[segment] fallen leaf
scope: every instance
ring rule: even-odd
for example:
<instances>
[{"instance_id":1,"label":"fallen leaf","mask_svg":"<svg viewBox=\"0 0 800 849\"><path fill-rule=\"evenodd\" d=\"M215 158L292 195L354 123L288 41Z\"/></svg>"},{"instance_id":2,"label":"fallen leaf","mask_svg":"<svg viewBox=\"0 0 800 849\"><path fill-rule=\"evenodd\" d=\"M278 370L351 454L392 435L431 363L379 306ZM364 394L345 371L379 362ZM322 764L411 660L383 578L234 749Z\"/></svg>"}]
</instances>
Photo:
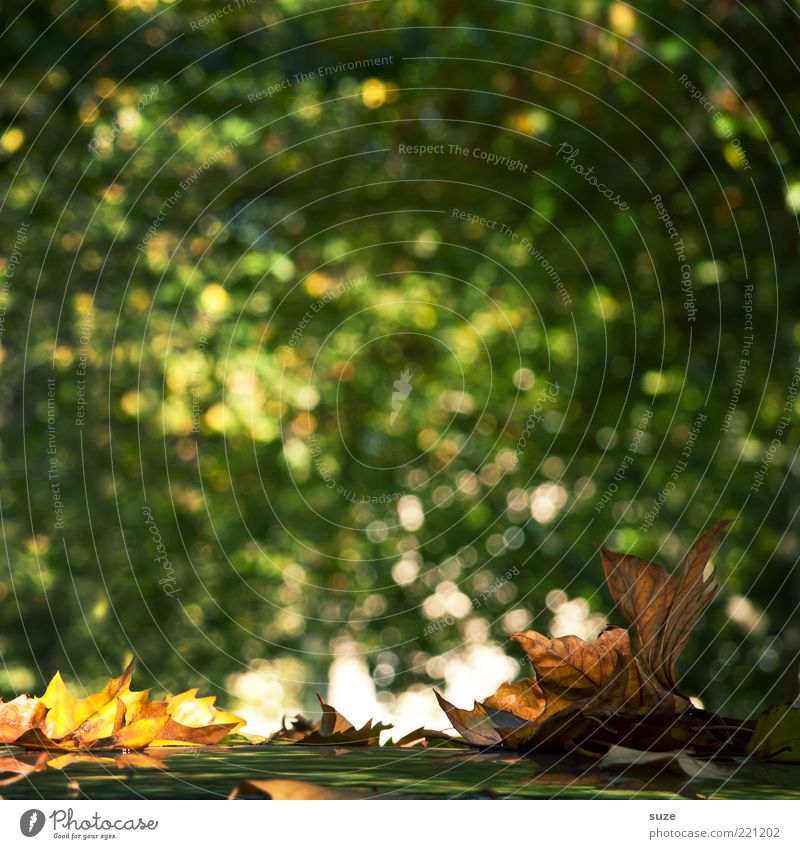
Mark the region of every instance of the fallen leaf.
<instances>
[{"instance_id":1,"label":"fallen leaf","mask_svg":"<svg viewBox=\"0 0 800 849\"><path fill-rule=\"evenodd\" d=\"M673 577L656 564L604 549L601 553L606 578L618 608L634 628L633 638L625 629L610 625L593 643L571 635L552 639L534 631L511 634L530 657L536 678L503 684L493 695L468 710L459 709L436 694L440 704L455 729L473 746L547 751L581 748L597 752L619 744L639 750L670 751L681 750L699 755L742 754L752 733L751 724L722 718L696 708L678 691L674 667L691 631L713 595L713 569L709 568L709 557L728 522L720 522L702 535L689 551Z\"/></svg>"},{"instance_id":2,"label":"fallen leaf","mask_svg":"<svg viewBox=\"0 0 800 849\"><path fill-rule=\"evenodd\" d=\"M114 735L114 745L120 748L133 749L139 749L147 747L158 737L162 736L166 724L169 718L167 711L167 702L150 702L145 699L136 701L126 707L125 723Z\"/></svg>"},{"instance_id":3,"label":"fallen leaf","mask_svg":"<svg viewBox=\"0 0 800 849\"><path fill-rule=\"evenodd\" d=\"M323 715L318 729L311 730L299 739L295 741L295 745L378 745L381 732L391 729L392 726L379 723L373 725L370 720L360 729L356 729L346 718L330 705L326 704L318 693L318 699L323 710Z\"/></svg>"},{"instance_id":4,"label":"fallen leaf","mask_svg":"<svg viewBox=\"0 0 800 849\"><path fill-rule=\"evenodd\" d=\"M207 745L216 744L244 725L244 720L229 712L216 708L214 696L197 698L198 689L193 689L168 699L166 707L167 718L162 728L149 745L156 746L193 745Z\"/></svg>"},{"instance_id":5,"label":"fallen leaf","mask_svg":"<svg viewBox=\"0 0 800 849\"><path fill-rule=\"evenodd\" d=\"M752 738L747 748L748 753L767 760L792 763L800 763L800 709L787 704L781 704L770 709L758 716Z\"/></svg>"},{"instance_id":6,"label":"fallen leaf","mask_svg":"<svg viewBox=\"0 0 800 849\"><path fill-rule=\"evenodd\" d=\"M629 633L624 629L612 625L601 633L598 639L591 643L574 636L550 639L533 631L511 635L527 653L536 672L536 682L547 702L555 702L566 707L572 702L582 700L597 694L622 663L626 669L626 680L624 686L605 690L604 699L596 706L608 710L620 710L624 708L643 708L671 713L689 706L688 701L656 688L651 677L632 654Z\"/></svg>"},{"instance_id":7,"label":"fallen leaf","mask_svg":"<svg viewBox=\"0 0 800 849\"><path fill-rule=\"evenodd\" d=\"M125 703L121 699L117 698L108 703L70 733L70 737L77 747L87 747L100 740L114 736L121 728L124 722L126 711Z\"/></svg>"},{"instance_id":8,"label":"fallen leaf","mask_svg":"<svg viewBox=\"0 0 800 849\"><path fill-rule=\"evenodd\" d=\"M661 752L648 752L620 745L615 745L602 755L598 762L599 769L644 765L654 763L664 763L672 758L672 754Z\"/></svg>"},{"instance_id":9,"label":"fallen leaf","mask_svg":"<svg viewBox=\"0 0 800 849\"><path fill-rule=\"evenodd\" d=\"M325 736L329 736L354 730L352 724L332 706L324 702L318 693L317 697L323 710L323 715L320 722L319 733Z\"/></svg>"},{"instance_id":10,"label":"fallen leaf","mask_svg":"<svg viewBox=\"0 0 800 849\"><path fill-rule=\"evenodd\" d=\"M663 690L677 690L675 666L693 628L713 597L715 588L713 568L706 573L708 562L720 536L730 522L722 521L707 530L689 550L676 574L671 577L660 565L603 548L600 555L610 592L622 615L634 628L635 635L633 651Z\"/></svg>"},{"instance_id":11,"label":"fallen leaf","mask_svg":"<svg viewBox=\"0 0 800 849\"><path fill-rule=\"evenodd\" d=\"M673 761L691 780L716 781L729 779L734 773L734 766L716 764L709 760L702 760L683 752L678 752L674 757Z\"/></svg>"},{"instance_id":12,"label":"fallen leaf","mask_svg":"<svg viewBox=\"0 0 800 849\"><path fill-rule=\"evenodd\" d=\"M544 693L536 681L529 679L524 679L514 684L506 683L501 685L495 693L483 702L484 707L494 711L503 711L510 712L527 721L534 721L539 718L544 711L546 702Z\"/></svg>"},{"instance_id":13,"label":"fallen leaf","mask_svg":"<svg viewBox=\"0 0 800 849\"><path fill-rule=\"evenodd\" d=\"M164 746L192 746L217 744L243 724L242 719L236 722L223 724L211 724L197 727L184 725L168 718L158 737L148 744L155 747Z\"/></svg>"},{"instance_id":14,"label":"fallen leaf","mask_svg":"<svg viewBox=\"0 0 800 849\"><path fill-rule=\"evenodd\" d=\"M26 732L18 738L14 745L26 748L35 749L53 749L68 748L71 746L61 746L60 743L48 737L41 728L33 728Z\"/></svg>"},{"instance_id":15,"label":"fallen leaf","mask_svg":"<svg viewBox=\"0 0 800 849\"><path fill-rule=\"evenodd\" d=\"M433 730L421 727L395 740L391 740L386 744L393 747L402 748L428 748L467 745L467 741L460 737L455 737L443 731Z\"/></svg>"},{"instance_id":16,"label":"fallen leaf","mask_svg":"<svg viewBox=\"0 0 800 849\"><path fill-rule=\"evenodd\" d=\"M82 699L74 695L65 685L59 673L54 675L40 700L21 697L9 703L0 703L0 742L33 749L62 750L67 751L93 749L141 749L151 746L191 746L217 744L244 725L244 720L236 715L216 707L214 696L198 697L196 688L158 702L150 701L150 691L131 691L132 663L119 677L110 679L103 689Z\"/></svg>"},{"instance_id":17,"label":"fallen leaf","mask_svg":"<svg viewBox=\"0 0 800 849\"><path fill-rule=\"evenodd\" d=\"M594 686L579 689L578 694L571 691L567 698L561 692L550 696L545 688L541 689L544 699L543 710L531 720L525 719L526 710L515 707L511 688L502 689L503 701L511 710L489 710L490 717L500 732L504 746L517 749L533 749L545 751L561 748L571 749L586 744L588 740L606 729L609 718L614 715L615 706L624 706L629 675L625 657L617 650L603 678ZM540 682L527 681L526 693L533 692ZM569 676L577 671L566 669Z\"/></svg>"},{"instance_id":18,"label":"fallen leaf","mask_svg":"<svg viewBox=\"0 0 800 849\"><path fill-rule=\"evenodd\" d=\"M69 691L58 672L52 678L41 700L48 709L44 727L45 735L54 740L59 740L65 737L112 702L116 705L117 696L129 689L133 666L132 661L119 677L110 679L102 690L83 699L79 699Z\"/></svg>"},{"instance_id":19,"label":"fallen leaf","mask_svg":"<svg viewBox=\"0 0 800 849\"><path fill-rule=\"evenodd\" d=\"M319 723L314 723L301 715L297 715L291 717L284 715L281 729L270 736L266 742L278 742L282 741L295 742L302 740L305 736L311 732L319 730Z\"/></svg>"},{"instance_id":20,"label":"fallen leaf","mask_svg":"<svg viewBox=\"0 0 800 849\"><path fill-rule=\"evenodd\" d=\"M447 716L455 730L471 745L481 747L488 747L500 744L502 740L502 736L493 723L483 706L476 703L471 711L457 708L442 697L435 689L435 694L440 706Z\"/></svg>"},{"instance_id":21,"label":"fallen leaf","mask_svg":"<svg viewBox=\"0 0 800 849\"><path fill-rule=\"evenodd\" d=\"M363 798L354 793L335 790L305 781L275 779L271 780L250 780L244 781L237 785L229 795L229 800L247 796L270 800L337 800Z\"/></svg>"},{"instance_id":22,"label":"fallen leaf","mask_svg":"<svg viewBox=\"0 0 800 849\"><path fill-rule=\"evenodd\" d=\"M0 701L0 744L13 744L26 732L42 724L47 712L46 706L39 700L23 694L9 702Z\"/></svg>"},{"instance_id":23,"label":"fallen leaf","mask_svg":"<svg viewBox=\"0 0 800 849\"><path fill-rule=\"evenodd\" d=\"M198 727L209 724L215 721L214 696L197 698L198 688L194 688L169 698L167 705L167 714L180 724L192 727Z\"/></svg>"}]
</instances>

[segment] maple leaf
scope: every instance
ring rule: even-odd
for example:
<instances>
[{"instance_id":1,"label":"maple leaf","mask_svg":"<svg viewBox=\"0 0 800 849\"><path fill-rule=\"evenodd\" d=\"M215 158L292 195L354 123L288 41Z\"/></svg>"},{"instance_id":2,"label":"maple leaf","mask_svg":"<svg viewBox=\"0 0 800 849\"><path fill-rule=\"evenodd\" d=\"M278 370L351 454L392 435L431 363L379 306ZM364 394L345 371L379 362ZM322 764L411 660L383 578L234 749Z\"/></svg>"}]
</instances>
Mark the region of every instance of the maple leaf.
<instances>
[{"instance_id":1,"label":"maple leaf","mask_svg":"<svg viewBox=\"0 0 800 849\"><path fill-rule=\"evenodd\" d=\"M585 715L577 703L566 708L545 706L535 719L527 719L520 715L520 704L506 700L507 709L495 709L489 706L494 696L482 703L476 702L472 709L460 709L445 700L438 692L434 691L438 701L454 728L471 745L482 748L487 748L500 745L512 749L537 749L546 750L559 747L567 741L576 739L589 729L593 720ZM536 686L530 679L519 684Z\"/></svg>"},{"instance_id":2,"label":"maple leaf","mask_svg":"<svg viewBox=\"0 0 800 849\"><path fill-rule=\"evenodd\" d=\"M689 706L688 701L658 688L653 679L632 652L629 634L624 628L611 626L602 632L597 640L591 643L574 636L551 639L533 631L511 635L527 653L536 672L536 682L547 702L566 706L570 703L596 696L603 690L604 695L598 707L610 710L634 709L643 708L671 713ZM602 689L621 664L625 667L625 684L612 690Z\"/></svg>"},{"instance_id":3,"label":"maple leaf","mask_svg":"<svg viewBox=\"0 0 800 849\"><path fill-rule=\"evenodd\" d=\"M606 549L601 549L602 564L611 594L621 614L635 628L634 651L660 686L668 690L677 690L675 671L676 662L688 639L692 629L712 599L715 592L714 569L706 570L710 556L721 534L731 522L723 520L707 530L688 551L677 573L672 576L657 564Z\"/></svg>"},{"instance_id":4,"label":"maple leaf","mask_svg":"<svg viewBox=\"0 0 800 849\"><path fill-rule=\"evenodd\" d=\"M471 710L461 709L456 707L442 697L435 689L435 694L440 706L447 716L455 730L471 745L483 748L500 744L503 738L500 730L496 728L490 716L482 705L475 703Z\"/></svg>"},{"instance_id":5,"label":"maple leaf","mask_svg":"<svg viewBox=\"0 0 800 849\"><path fill-rule=\"evenodd\" d=\"M119 677L110 679L102 690L83 699L79 699L67 689L59 672L54 675L41 699L42 703L49 709L42 731L51 739L60 739L75 731L87 721L112 704L112 711L117 711L116 699L121 693L128 691L132 675L133 663L131 662Z\"/></svg>"},{"instance_id":6,"label":"maple leaf","mask_svg":"<svg viewBox=\"0 0 800 849\"><path fill-rule=\"evenodd\" d=\"M495 693L484 701L483 705L493 711L499 711L512 712L524 720L532 722L537 720L545 710L546 702L545 694L534 679L524 679L514 684L506 683L501 685Z\"/></svg>"},{"instance_id":7,"label":"maple leaf","mask_svg":"<svg viewBox=\"0 0 800 849\"><path fill-rule=\"evenodd\" d=\"M346 718L330 705L325 703L321 696L317 694L318 699L323 710L323 715L318 728L314 728L306 733L299 739L294 740L295 745L376 745L379 741L379 736L382 731L388 730L393 726L380 723L373 724L371 720L358 730Z\"/></svg>"},{"instance_id":8,"label":"maple leaf","mask_svg":"<svg viewBox=\"0 0 800 849\"><path fill-rule=\"evenodd\" d=\"M126 705L125 722L122 727L117 730L113 738L113 745L119 748L132 749L140 749L152 744L157 738L161 736L169 718L167 711L168 702L149 702L149 690L127 694L124 700Z\"/></svg>"},{"instance_id":9,"label":"maple leaf","mask_svg":"<svg viewBox=\"0 0 800 849\"><path fill-rule=\"evenodd\" d=\"M584 738L602 729L610 716L625 704L629 678L628 661L619 651L613 651L612 655L604 658L603 676L591 684L580 666L555 662L554 668L562 667L562 671L588 685L577 690L559 687L554 691L542 685L542 680L527 679L514 685L505 684L491 697L480 704L500 733L503 746L510 748L528 748L544 750L575 746Z\"/></svg>"},{"instance_id":10,"label":"maple leaf","mask_svg":"<svg viewBox=\"0 0 800 849\"><path fill-rule=\"evenodd\" d=\"M166 704L167 721L151 745L156 746L187 745L209 745L218 743L228 735L244 725L244 720L234 714L215 707L215 696L197 698L198 689L192 689L169 699Z\"/></svg>"},{"instance_id":11,"label":"maple leaf","mask_svg":"<svg viewBox=\"0 0 800 849\"><path fill-rule=\"evenodd\" d=\"M33 749L74 750L99 749L141 749L151 746L186 746L215 744L244 725L244 719L214 706L215 696L197 698L197 688L155 703L149 700L150 691L130 691L133 667L130 663L119 677L110 679L100 691L80 699L67 688L58 672L54 675L42 697L36 700L25 696L8 703L0 703L0 742Z\"/></svg>"},{"instance_id":12,"label":"maple leaf","mask_svg":"<svg viewBox=\"0 0 800 849\"><path fill-rule=\"evenodd\" d=\"M26 695L22 695L9 702L0 701L0 744L13 744L28 731L41 725L45 718L47 711L46 706L39 700Z\"/></svg>"},{"instance_id":13,"label":"maple leaf","mask_svg":"<svg viewBox=\"0 0 800 849\"><path fill-rule=\"evenodd\" d=\"M571 747L600 741L644 748L667 749L694 746L696 750L738 751L750 732L743 725L696 710L677 688L675 665L693 627L712 598L713 570L707 570L709 557L728 522L720 522L702 535L689 551L674 577L656 564L603 549L601 555L607 582L618 608L635 630L633 637L625 629L610 625L593 643L574 636L550 638L533 631L512 634L531 660L536 678L503 685L492 696L468 710L459 709L435 694L453 726L471 745L542 749Z\"/></svg>"}]
</instances>

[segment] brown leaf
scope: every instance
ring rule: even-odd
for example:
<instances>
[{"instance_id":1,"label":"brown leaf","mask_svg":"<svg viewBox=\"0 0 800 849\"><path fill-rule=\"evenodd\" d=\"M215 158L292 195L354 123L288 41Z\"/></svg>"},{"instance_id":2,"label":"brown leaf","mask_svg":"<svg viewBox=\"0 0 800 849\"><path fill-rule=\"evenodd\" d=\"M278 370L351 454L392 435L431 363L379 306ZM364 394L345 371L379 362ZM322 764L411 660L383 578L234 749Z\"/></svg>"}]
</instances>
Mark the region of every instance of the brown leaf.
<instances>
[{"instance_id":1,"label":"brown leaf","mask_svg":"<svg viewBox=\"0 0 800 849\"><path fill-rule=\"evenodd\" d=\"M501 735L503 745L508 748L545 750L572 748L604 729L606 720L618 708L610 706L625 705L628 682L628 661L620 652L616 652L606 677L598 686L564 695L549 698L545 689L541 710L537 715L532 712L530 706L533 699L538 698L538 682L524 681L512 687L505 685L485 704L504 705L502 710L490 707L489 716Z\"/></svg>"},{"instance_id":2,"label":"brown leaf","mask_svg":"<svg viewBox=\"0 0 800 849\"><path fill-rule=\"evenodd\" d=\"M197 689L192 689L169 699L166 706L167 719L154 739L148 744L154 746L193 745L209 745L219 743L228 735L244 725L244 720L234 714L215 708L215 696L197 698Z\"/></svg>"},{"instance_id":3,"label":"brown leaf","mask_svg":"<svg viewBox=\"0 0 800 849\"><path fill-rule=\"evenodd\" d=\"M501 686L495 694L468 711L456 708L436 693L439 702L454 727L472 745L483 747L501 744L507 748L546 750L571 747L601 725L605 716L624 709L630 700L629 688L631 656L623 654L619 647L627 648L627 633L620 628L620 635L606 631L596 643L588 643L576 637L550 640L535 632L513 635L527 650L539 677Z\"/></svg>"},{"instance_id":4,"label":"brown leaf","mask_svg":"<svg viewBox=\"0 0 800 849\"><path fill-rule=\"evenodd\" d=\"M658 689L632 653L628 631L612 625L600 634L597 640L590 643L574 636L551 639L533 631L511 635L529 655L537 676L536 682L548 704L567 708L571 703L595 697L603 690L603 700L595 706L606 710L637 709L642 708L671 713L688 705L686 701ZM626 675L625 686L602 690L618 669L620 664L625 665Z\"/></svg>"},{"instance_id":5,"label":"brown leaf","mask_svg":"<svg viewBox=\"0 0 800 849\"><path fill-rule=\"evenodd\" d=\"M16 698L9 702L0 701L0 744L12 744L27 731L42 724L47 712L46 706L38 699L24 695Z\"/></svg>"},{"instance_id":6,"label":"brown leaf","mask_svg":"<svg viewBox=\"0 0 800 849\"><path fill-rule=\"evenodd\" d=\"M379 741L379 736L382 731L389 730L392 726L379 723L373 725L370 720L360 729L356 729L346 718L330 705L326 704L319 694L316 695L323 709L323 714L319 728L311 731L295 741L295 745L377 745Z\"/></svg>"},{"instance_id":7,"label":"brown leaf","mask_svg":"<svg viewBox=\"0 0 800 849\"><path fill-rule=\"evenodd\" d=\"M354 730L352 724L332 706L324 702L318 693L317 697L323 710L323 715L320 724L320 733L325 736Z\"/></svg>"},{"instance_id":8,"label":"brown leaf","mask_svg":"<svg viewBox=\"0 0 800 849\"><path fill-rule=\"evenodd\" d=\"M32 728L17 739L15 743L16 746L32 749L52 749L56 750L62 748L58 742L53 740L45 734L41 728Z\"/></svg>"},{"instance_id":9,"label":"brown leaf","mask_svg":"<svg viewBox=\"0 0 800 849\"><path fill-rule=\"evenodd\" d=\"M304 781L275 779L271 780L245 780L235 787L228 798L233 799L246 796L270 800L337 800L363 798L356 794L332 789Z\"/></svg>"},{"instance_id":10,"label":"brown leaf","mask_svg":"<svg viewBox=\"0 0 800 849\"><path fill-rule=\"evenodd\" d=\"M571 635L552 639L533 631L511 635L527 652L537 678L502 685L493 696L468 711L459 710L436 694L451 722L471 745L542 750L578 747L597 752L614 745L657 751L681 750L704 756L744 754L756 724L725 719L695 708L677 689L674 666L692 628L712 598L713 571L708 568L709 557L727 523L722 521L703 534L688 552L675 576L668 575L659 565L603 549L603 566L616 604L635 629L633 638L623 629L611 625L592 643Z\"/></svg>"},{"instance_id":11,"label":"brown leaf","mask_svg":"<svg viewBox=\"0 0 800 849\"><path fill-rule=\"evenodd\" d=\"M511 634L512 638L519 643L529 656L536 673L538 685L547 700L558 699L569 693L569 701L585 698L596 692L614 671L617 658L617 651L623 643L627 643L627 633L622 629L616 628L603 632L593 644L574 636L550 639L534 631Z\"/></svg>"},{"instance_id":12,"label":"brown leaf","mask_svg":"<svg viewBox=\"0 0 800 849\"><path fill-rule=\"evenodd\" d=\"M479 747L488 747L500 744L503 740L500 732L496 729L485 708L479 704L475 704L472 710L465 710L457 708L442 697L435 689L435 694L440 706L447 716L455 730L470 744Z\"/></svg>"},{"instance_id":13,"label":"brown leaf","mask_svg":"<svg viewBox=\"0 0 800 849\"><path fill-rule=\"evenodd\" d=\"M319 723L314 723L303 716L299 714L291 717L284 715L281 729L268 737L266 742L296 742L302 740L308 733L319 730Z\"/></svg>"},{"instance_id":14,"label":"brown leaf","mask_svg":"<svg viewBox=\"0 0 800 849\"><path fill-rule=\"evenodd\" d=\"M555 706L548 707L534 720L526 720L515 712L513 702L506 701L507 709L486 708L486 703L476 703L471 711L457 708L436 693L439 702L454 727L470 745L483 748L501 745L506 748L547 750L561 748L570 744L591 726L592 720L584 716L579 706L573 704L566 708Z\"/></svg>"},{"instance_id":15,"label":"brown leaf","mask_svg":"<svg viewBox=\"0 0 800 849\"><path fill-rule=\"evenodd\" d=\"M390 741L389 746L400 748L429 748L452 745L467 745L467 742L462 738L453 736L443 731L428 729L421 727L396 740Z\"/></svg>"},{"instance_id":16,"label":"brown leaf","mask_svg":"<svg viewBox=\"0 0 800 849\"><path fill-rule=\"evenodd\" d=\"M185 726L168 718L158 737L149 744L154 747L184 745L194 746L199 745L211 745L219 743L229 734L235 730L242 723L213 724L197 727Z\"/></svg>"},{"instance_id":17,"label":"brown leaf","mask_svg":"<svg viewBox=\"0 0 800 849\"><path fill-rule=\"evenodd\" d=\"M544 711L546 702L544 694L534 679L524 679L512 685L508 683L501 684L497 691L483 702L484 707L496 711L507 711L527 721L536 721Z\"/></svg>"},{"instance_id":18,"label":"brown leaf","mask_svg":"<svg viewBox=\"0 0 800 849\"><path fill-rule=\"evenodd\" d=\"M602 563L611 594L622 615L635 628L634 652L646 670L652 674L659 687L668 690L677 690L675 671L676 662L688 639L692 629L712 599L714 586L713 573L704 575L711 554L721 534L730 522L724 521L718 523L704 533L689 550L676 574L672 577L659 565L603 548L601 552Z\"/></svg>"}]
</instances>

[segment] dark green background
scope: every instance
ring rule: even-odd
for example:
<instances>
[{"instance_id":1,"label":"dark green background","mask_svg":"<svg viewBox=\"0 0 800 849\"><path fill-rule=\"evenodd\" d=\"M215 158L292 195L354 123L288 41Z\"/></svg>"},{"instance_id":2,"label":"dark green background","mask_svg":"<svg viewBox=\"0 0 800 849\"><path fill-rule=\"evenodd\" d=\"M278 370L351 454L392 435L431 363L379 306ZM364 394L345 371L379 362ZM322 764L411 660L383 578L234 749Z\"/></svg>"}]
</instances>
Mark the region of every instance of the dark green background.
<instances>
[{"instance_id":1,"label":"dark green background","mask_svg":"<svg viewBox=\"0 0 800 849\"><path fill-rule=\"evenodd\" d=\"M497 641L505 640L504 612L523 606L541 631L551 622L544 596L557 587L608 614L594 543L630 548L673 566L697 533L717 517L736 519L716 559L723 589L683 658L685 688L713 708L742 713L797 693L797 414L793 409L760 488L750 489L778 426L798 363L797 283L800 170L797 3L636 2L635 13L607 2L377 2L346 5L256 0L201 26L196 22L225 3L3 3L9 25L2 36L2 254L11 258L20 223L29 227L3 300L0 486L0 683L4 696L38 687L56 668L91 684L132 650L149 676L173 690L195 682L214 690L255 659L295 656L304 663L309 692L325 681L332 641L344 634L396 671L378 682L396 691L428 679L423 660L462 645L458 623L431 631L419 605L446 579L472 600L514 566L513 589L494 594L480 610ZM414 493L425 507L425 524L413 534L399 527L394 503L355 504L329 487L311 457L308 430L338 485L358 494ZM509 492L562 485L568 501L550 523L507 512ZM650 198L659 193L685 246L697 316L690 322L672 242ZM526 172L450 154L401 155L400 145L458 145L520 160ZM512 468L498 476L495 465L510 456L548 379L561 387ZM650 529L641 524L678 463L699 414L706 416L679 480ZM630 207L621 212L557 154L562 142ZM653 419L612 500L596 511L647 410ZM171 598L141 509L150 507L175 575ZM421 566L417 580L400 587L390 571L406 547L417 545ZM747 287L752 284L754 328L748 366L737 386ZM287 354L291 333L323 293L366 275L319 311ZM388 425L392 384L409 367L414 387L395 425ZM729 601L738 594L764 613L754 631L729 619ZM566 304L541 263L522 252L508 233L529 239L552 266L570 299ZM55 527L49 457L55 456L65 527ZM367 60L366 68L293 81L318 67ZM75 424L81 357L86 357L86 424ZM453 208L502 223L507 232L457 220ZM496 553L496 537L522 527L523 544ZM164 217L143 253L136 249L161 211ZM464 390L473 404L453 413L453 393ZM202 432L191 433L193 384ZM518 390L513 375L522 367L535 375ZM291 79L272 97L248 96ZM307 419L308 383L320 399ZM48 412L48 379L55 377L55 400ZM484 470L476 492L467 474Z\"/></svg>"}]
</instances>

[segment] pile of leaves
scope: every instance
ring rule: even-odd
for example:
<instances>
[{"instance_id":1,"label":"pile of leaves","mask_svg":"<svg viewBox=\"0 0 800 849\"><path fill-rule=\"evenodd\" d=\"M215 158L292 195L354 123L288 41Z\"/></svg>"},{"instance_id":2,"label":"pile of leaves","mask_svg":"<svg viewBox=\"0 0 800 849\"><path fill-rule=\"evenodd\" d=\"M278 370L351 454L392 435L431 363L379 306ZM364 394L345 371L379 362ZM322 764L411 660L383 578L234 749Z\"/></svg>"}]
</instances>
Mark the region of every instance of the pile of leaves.
<instances>
[{"instance_id":1,"label":"pile of leaves","mask_svg":"<svg viewBox=\"0 0 800 849\"><path fill-rule=\"evenodd\" d=\"M362 728L358 729L332 706L324 702L321 696L317 694L323 713L320 722L313 722L300 715L289 721L285 718L282 729L263 742L283 742L306 745L324 745L351 746L378 745L381 732L390 730L392 726L368 721Z\"/></svg>"},{"instance_id":2,"label":"pile of leaves","mask_svg":"<svg viewBox=\"0 0 800 849\"><path fill-rule=\"evenodd\" d=\"M536 677L502 685L492 696L463 711L436 695L455 729L472 745L481 747L498 746L519 750L603 750L615 745L639 750L660 751L682 750L702 756L755 754L772 759L800 760L800 712L787 705L774 708L756 722L728 719L694 707L676 681L676 664L692 629L714 596L716 585L709 558L728 522L720 522L704 533L690 549L674 576L657 564L603 548L600 553L607 584L620 613L633 630L610 625L593 643L574 636L550 639L534 630L511 635L529 656Z\"/></svg>"},{"instance_id":3,"label":"pile of leaves","mask_svg":"<svg viewBox=\"0 0 800 849\"><path fill-rule=\"evenodd\" d=\"M752 722L725 718L694 706L676 682L676 664L693 628L713 598L716 586L710 557L728 522L720 522L704 533L689 550L675 574L632 555L601 549L602 564L612 597L631 630L611 625L592 643L571 635L552 639L534 631L513 634L533 664L534 677L507 684L469 710L457 708L436 692L439 702L460 738L422 727L389 745L403 747L470 745L483 748L607 754L615 746L617 751L679 752L699 756L753 756L770 760L800 762L800 709L780 704ZM244 719L214 706L214 697L197 698L197 688L153 702L148 691L131 691L132 664L98 692L81 699L70 692L57 672L40 698L24 696L0 704L0 744L41 751L31 759L0 758L0 770L21 776L49 767L61 768L87 757L119 765L164 767L161 754L132 751L169 746L204 746L224 742L342 747L377 746L390 725L369 722L359 729L318 695L323 715L318 723L297 715L269 738L233 734L244 726Z\"/></svg>"},{"instance_id":4,"label":"pile of leaves","mask_svg":"<svg viewBox=\"0 0 800 849\"><path fill-rule=\"evenodd\" d=\"M301 715L290 718L285 717L281 729L271 736L257 742L272 743L289 743L297 745L332 746L376 746L380 744L380 735L391 730L393 725L370 721L358 729L334 707L324 702L321 696L317 694L323 713L320 722L314 722ZM421 727L397 739L391 740L387 738L382 744L400 748L430 748L436 746L452 744L466 744L466 741L441 731Z\"/></svg>"},{"instance_id":5,"label":"pile of leaves","mask_svg":"<svg viewBox=\"0 0 800 849\"><path fill-rule=\"evenodd\" d=\"M44 694L39 698L23 695L9 702L0 701L0 743L32 749L78 750L93 749L143 749L147 747L208 745L217 743L244 725L244 719L214 706L215 696L197 698L198 689L194 689L157 701L150 701L150 690L134 691L130 689L133 667L131 662L119 677L110 679L103 690L80 699L66 687L59 673L52 678Z\"/></svg>"}]
</instances>

